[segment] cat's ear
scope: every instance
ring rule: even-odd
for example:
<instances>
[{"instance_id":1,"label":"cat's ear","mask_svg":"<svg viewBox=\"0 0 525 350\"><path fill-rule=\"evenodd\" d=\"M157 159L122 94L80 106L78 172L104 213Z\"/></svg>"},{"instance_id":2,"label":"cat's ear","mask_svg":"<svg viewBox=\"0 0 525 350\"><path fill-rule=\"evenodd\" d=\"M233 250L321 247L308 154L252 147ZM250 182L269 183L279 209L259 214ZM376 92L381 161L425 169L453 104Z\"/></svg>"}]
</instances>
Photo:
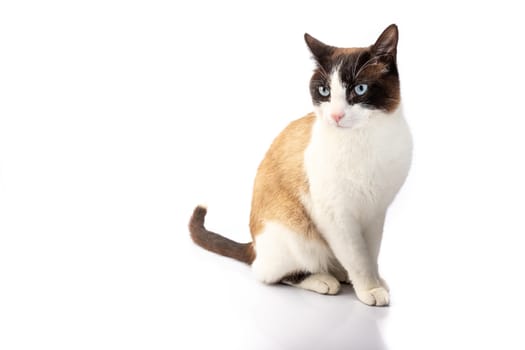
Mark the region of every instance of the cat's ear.
<instances>
[{"instance_id":1,"label":"cat's ear","mask_svg":"<svg viewBox=\"0 0 525 350\"><path fill-rule=\"evenodd\" d=\"M395 24L391 24L391 25L387 27L379 37L376 42L372 47L373 52L377 55L382 55L387 54L392 55L395 59L397 50L398 36L398 29Z\"/></svg>"},{"instance_id":2,"label":"cat's ear","mask_svg":"<svg viewBox=\"0 0 525 350\"><path fill-rule=\"evenodd\" d=\"M327 61L333 52L335 48L331 46L327 45L313 37L307 33L305 33L304 36L305 41L313 56L318 63L323 66L323 63Z\"/></svg>"}]
</instances>

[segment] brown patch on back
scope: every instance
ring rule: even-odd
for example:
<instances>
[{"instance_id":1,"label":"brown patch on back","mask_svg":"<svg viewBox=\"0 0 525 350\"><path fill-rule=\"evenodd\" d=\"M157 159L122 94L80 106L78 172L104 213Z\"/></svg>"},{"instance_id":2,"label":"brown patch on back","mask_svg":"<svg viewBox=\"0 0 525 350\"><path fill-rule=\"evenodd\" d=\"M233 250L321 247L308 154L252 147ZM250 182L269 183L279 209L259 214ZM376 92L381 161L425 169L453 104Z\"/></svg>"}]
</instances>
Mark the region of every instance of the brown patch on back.
<instances>
[{"instance_id":1,"label":"brown patch on back","mask_svg":"<svg viewBox=\"0 0 525 350\"><path fill-rule=\"evenodd\" d=\"M305 235L313 239L322 239L303 205L299 196L308 193L308 182L304 167L304 152L310 140L312 127L316 117L312 113L291 123L277 136L260 165L255 179L250 220L250 228L253 239L262 232L266 221L276 221L294 231Z\"/></svg>"}]
</instances>

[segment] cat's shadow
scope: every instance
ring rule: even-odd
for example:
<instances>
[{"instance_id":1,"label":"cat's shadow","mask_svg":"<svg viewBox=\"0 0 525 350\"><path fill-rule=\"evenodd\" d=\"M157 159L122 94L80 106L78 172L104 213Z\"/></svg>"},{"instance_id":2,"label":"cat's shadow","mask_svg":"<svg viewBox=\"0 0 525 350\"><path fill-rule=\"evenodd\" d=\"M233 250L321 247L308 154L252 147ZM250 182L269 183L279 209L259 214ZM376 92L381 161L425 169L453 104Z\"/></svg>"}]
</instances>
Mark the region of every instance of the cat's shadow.
<instances>
[{"instance_id":1,"label":"cat's shadow","mask_svg":"<svg viewBox=\"0 0 525 350\"><path fill-rule=\"evenodd\" d=\"M340 293L335 296L320 295L312 292L281 285L263 286L254 300L252 307L254 319L263 339L274 349L371 349L379 350L387 349L378 324L380 320L388 316L388 307L384 308L369 307L359 302L351 285L343 285Z\"/></svg>"}]
</instances>

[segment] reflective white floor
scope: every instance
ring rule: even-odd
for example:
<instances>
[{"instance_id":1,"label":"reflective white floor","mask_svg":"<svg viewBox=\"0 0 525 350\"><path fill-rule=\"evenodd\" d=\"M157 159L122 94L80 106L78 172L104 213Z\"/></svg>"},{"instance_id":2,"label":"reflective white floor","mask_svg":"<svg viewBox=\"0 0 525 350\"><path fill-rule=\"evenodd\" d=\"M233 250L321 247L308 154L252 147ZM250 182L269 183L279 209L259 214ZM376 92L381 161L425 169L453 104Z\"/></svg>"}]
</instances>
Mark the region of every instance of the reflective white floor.
<instances>
[{"instance_id":1,"label":"reflective white floor","mask_svg":"<svg viewBox=\"0 0 525 350\"><path fill-rule=\"evenodd\" d=\"M198 277L189 277L192 281L192 288L184 291L181 306L191 321L185 320L182 333L183 339L192 339L201 347L248 349L459 349L523 348L525 342L521 336L522 327L521 316L525 308L518 302L501 302L499 298L508 296L506 292L501 293L484 281L477 285L466 277L464 284L458 284L450 290L445 281L439 282L434 278L406 278L411 272L393 273L389 280L392 291L392 306L385 308L372 308L362 304L356 298L350 286L344 286L340 294L336 296L325 296L287 286L266 286L254 281L247 266L216 256L198 249L189 248L195 256L192 262ZM447 264L443 264L443 273L452 272L451 281L457 277ZM427 258L438 258L438 252L428 252ZM517 282L516 291L523 292L523 282ZM413 266L413 271L421 272L426 269L421 266Z\"/></svg>"},{"instance_id":2,"label":"reflective white floor","mask_svg":"<svg viewBox=\"0 0 525 350\"><path fill-rule=\"evenodd\" d=\"M444 258L440 250L430 251L417 263L404 263L403 256L395 260L388 253L383 260L392 259L384 274L388 278L392 292L392 306L385 308L371 308L357 301L350 286L345 286L338 296L325 296L287 286L266 286L255 281L248 267L238 262L216 256L193 245L186 232L160 231L148 237L134 234L130 226L117 241L103 239L107 233L83 241L81 246L56 250L45 244L19 250L15 256L4 254L14 267L13 272L2 269L3 282L1 306L3 311L0 317L3 334L0 343L3 349L31 349L35 348L76 349L150 349L342 349L523 349L525 344L522 334L525 309L520 301L525 289L520 275L516 274L510 284L501 289L486 279L480 280L464 275L466 270L479 264L480 271L473 274L484 274L489 264L475 257L474 264L453 258L453 263L433 262ZM513 273L522 270L520 266L509 269ZM410 251L396 254L413 257Z\"/></svg>"},{"instance_id":3,"label":"reflective white floor","mask_svg":"<svg viewBox=\"0 0 525 350\"><path fill-rule=\"evenodd\" d=\"M520 335L522 327L520 320L524 307L518 303L503 304L496 299L503 296L486 284L477 286L467 279L453 290L447 290L446 283L436 283L434 278L418 278L412 281L403 279L410 274L405 271L391 276L392 306L385 308L374 308L364 305L357 300L350 286L345 286L338 296L325 296L287 286L266 286L254 281L248 269L245 265L197 249L189 248L194 257L189 259L193 272L191 288L183 291L183 300L180 305L184 315L181 319L181 336L185 339L193 339L201 347L249 349L460 349L521 348L525 343ZM515 290L523 290L523 282L519 282ZM436 252L431 252L426 256L436 258ZM413 271L422 271L421 266L415 266ZM443 264L444 273L449 268ZM457 276L451 275L451 281Z\"/></svg>"},{"instance_id":4,"label":"reflective white floor","mask_svg":"<svg viewBox=\"0 0 525 350\"><path fill-rule=\"evenodd\" d=\"M196 294L190 293L195 307L200 310L199 315L205 319L198 318L193 326L200 324L206 329L215 329L213 337L203 336L198 339L199 346L223 348L231 346L236 349L340 349L344 348L367 349L387 349L385 334L385 322L391 310L390 308L370 308L357 301L350 286L344 286L340 294L336 296L325 296L283 285L265 286L253 280L246 267L232 266L237 263L224 261L217 263L210 262L216 266L209 272L218 274L211 279L218 285L212 287L205 283L200 284L201 288ZM229 271L219 271L225 268Z\"/></svg>"}]
</instances>

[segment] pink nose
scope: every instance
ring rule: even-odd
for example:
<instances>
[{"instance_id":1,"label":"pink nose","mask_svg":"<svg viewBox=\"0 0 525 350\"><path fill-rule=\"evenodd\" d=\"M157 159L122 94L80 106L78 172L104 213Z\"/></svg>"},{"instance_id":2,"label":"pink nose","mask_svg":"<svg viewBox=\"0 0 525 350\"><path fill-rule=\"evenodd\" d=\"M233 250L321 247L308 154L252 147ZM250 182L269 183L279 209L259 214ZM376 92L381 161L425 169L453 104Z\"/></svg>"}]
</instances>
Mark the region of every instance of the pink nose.
<instances>
[{"instance_id":1,"label":"pink nose","mask_svg":"<svg viewBox=\"0 0 525 350\"><path fill-rule=\"evenodd\" d=\"M331 113L331 117L336 123L340 123L339 122L344 116L344 112L341 112L337 113Z\"/></svg>"}]
</instances>

